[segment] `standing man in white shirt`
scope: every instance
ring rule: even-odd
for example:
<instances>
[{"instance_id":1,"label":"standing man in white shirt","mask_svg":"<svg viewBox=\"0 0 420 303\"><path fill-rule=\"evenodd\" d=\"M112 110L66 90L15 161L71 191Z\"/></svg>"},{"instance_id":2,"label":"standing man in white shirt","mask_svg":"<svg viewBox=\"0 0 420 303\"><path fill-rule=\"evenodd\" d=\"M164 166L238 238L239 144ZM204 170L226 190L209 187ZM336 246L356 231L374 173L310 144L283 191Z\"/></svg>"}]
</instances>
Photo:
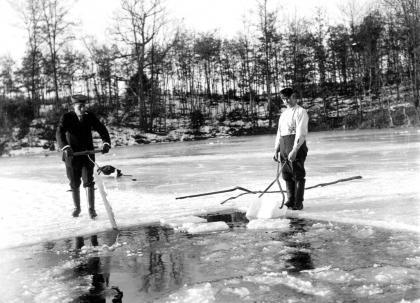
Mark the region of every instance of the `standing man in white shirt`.
<instances>
[{"instance_id":1,"label":"standing man in white shirt","mask_svg":"<svg viewBox=\"0 0 420 303\"><path fill-rule=\"evenodd\" d=\"M305 173L304 163L307 155L308 149L306 145L306 137L308 133L308 115L305 109L297 104L296 95L293 89L288 87L281 90L282 99L287 109L282 113L279 119L278 128L275 144L275 148L274 161L280 161L284 166L282 172L282 176L286 183L287 199L286 205L289 209L298 210L302 210L303 206L306 171Z\"/></svg>"}]
</instances>

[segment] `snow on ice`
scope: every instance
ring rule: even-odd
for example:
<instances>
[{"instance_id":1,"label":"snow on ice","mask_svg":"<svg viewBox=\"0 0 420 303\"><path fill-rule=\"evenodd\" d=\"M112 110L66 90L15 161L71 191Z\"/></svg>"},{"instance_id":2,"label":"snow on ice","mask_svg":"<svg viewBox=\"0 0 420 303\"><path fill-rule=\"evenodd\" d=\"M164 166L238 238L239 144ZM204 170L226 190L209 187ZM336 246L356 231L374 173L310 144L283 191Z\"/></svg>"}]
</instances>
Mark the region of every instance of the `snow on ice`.
<instances>
[{"instance_id":1,"label":"snow on ice","mask_svg":"<svg viewBox=\"0 0 420 303\"><path fill-rule=\"evenodd\" d=\"M174 200L178 196L224 189L238 185L256 190L265 188L272 179L275 172L275 163L271 161L272 136L252 137L211 140L207 141L142 146L114 149L112 156L97 156L99 164L109 164L119 167L139 180L104 178L109 200L115 212L117 223L120 227L159 222L231 208L247 211L254 203L265 203L264 210L269 210L267 214L254 215L260 218L283 217L286 211L276 209L281 196L266 193L260 200L256 195L245 195L222 205L218 203L233 193L182 200ZM304 212L288 212L294 217L419 232L420 212L419 189L418 185L420 161L418 154L420 132L385 130L326 133L311 133L308 139L309 151L307 163L307 186L354 175L361 175L363 179L306 191ZM63 165L58 156L53 153L48 156L29 156L0 159L2 169L0 173L2 204L0 219L2 240L0 248L15 246L71 236L91 233L110 228L99 194L97 199L99 218L94 221L88 219L86 202L82 200L82 215L77 220L70 216L72 204ZM368 236L371 230L358 231L361 237ZM366 136L373 139L370 145L363 143ZM267 227L273 226L273 222L267 220Z\"/></svg>"}]
</instances>

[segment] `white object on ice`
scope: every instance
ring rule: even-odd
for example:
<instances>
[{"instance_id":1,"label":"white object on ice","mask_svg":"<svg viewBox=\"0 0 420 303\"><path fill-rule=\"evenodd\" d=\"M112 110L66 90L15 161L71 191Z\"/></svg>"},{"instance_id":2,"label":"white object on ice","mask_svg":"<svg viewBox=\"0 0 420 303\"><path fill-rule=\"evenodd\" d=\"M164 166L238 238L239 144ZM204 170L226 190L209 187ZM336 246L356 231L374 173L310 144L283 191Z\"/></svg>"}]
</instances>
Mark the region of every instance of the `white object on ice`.
<instances>
[{"instance_id":1,"label":"white object on ice","mask_svg":"<svg viewBox=\"0 0 420 303\"><path fill-rule=\"evenodd\" d=\"M287 219L255 219L251 221L247 224L247 228L250 229L266 229L287 230L289 227L290 221Z\"/></svg>"},{"instance_id":2,"label":"white object on ice","mask_svg":"<svg viewBox=\"0 0 420 303\"><path fill-rule=\"evenodd\" d=\"M182 226L178 228L179 231L188 233L192 234L205 233L218 231L227 230L229 229L229 226L223 221L216 221L218 222L200 223L186 223L182 225Z\"/></svg>"},{"instance_id":3,"label":"white object on ice","mask_svg":"<svg viewBox=\"0 0 420 303\"><path fill-rule=\"evenodd\" d=\"M252 201L246 212L246 216L249 220L256 219L271 219L275 218L284 217L287 210L287 208L280 209L281 203L276 199L270 198L260 198Z\"/></svg>"},{"instance_id":4,"label":"white object on ice","mask_svg":"<svg viewBox=\"0 0 420 303\"><path fill-rule=\"evenodd\" d=\"M182 228L185 224L192 223L203 223L207 222L207 220L203 218L196 216L186 216L184 217L179 217L164 219L160 219L160 220L161 225L167 226L176 229L181 227Z\"/></svg>"}]
</instances>

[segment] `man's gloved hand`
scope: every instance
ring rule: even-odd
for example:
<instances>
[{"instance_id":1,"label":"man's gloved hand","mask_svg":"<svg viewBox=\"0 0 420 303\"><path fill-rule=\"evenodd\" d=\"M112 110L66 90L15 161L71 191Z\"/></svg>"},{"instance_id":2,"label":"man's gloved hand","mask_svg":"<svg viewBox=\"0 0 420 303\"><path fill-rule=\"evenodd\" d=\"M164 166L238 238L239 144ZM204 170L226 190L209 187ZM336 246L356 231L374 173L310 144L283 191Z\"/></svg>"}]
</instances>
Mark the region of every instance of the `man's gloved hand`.
<instances>
[{"instance_id":1,"label":"man's gloved hand","mask_svg":"<svg viewBox=\"0 0 420 303\"><path fill-rule=\"evenodd\" d=\"M112 147L108 144L103 144L102 150L102 154L108 153L111 148Z\"/></svg>"},{"instance_id":2,"label":"man's gloved hand","mask_svg":"<svg viewBox=\"0 0 420 303\"><path fill-rule=\"evenodd\" d=\"M63 150L64 156L64 158L67 160L71 160L73 158L74 154L72 148L69 146L67 147Z\"/></svg>"}]
</instances>

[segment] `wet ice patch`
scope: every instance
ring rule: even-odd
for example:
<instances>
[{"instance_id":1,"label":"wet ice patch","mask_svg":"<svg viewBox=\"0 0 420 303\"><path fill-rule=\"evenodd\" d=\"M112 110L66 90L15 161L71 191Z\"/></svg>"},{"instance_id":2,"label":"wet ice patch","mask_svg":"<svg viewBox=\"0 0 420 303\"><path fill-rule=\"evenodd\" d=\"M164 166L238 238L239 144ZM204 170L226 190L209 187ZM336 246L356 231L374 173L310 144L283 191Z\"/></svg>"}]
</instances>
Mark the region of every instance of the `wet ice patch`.
<instances>
[{"instance_id":1,"label":"wet ice patch","mask_svg":"<svg viewBox=\"0 0 420 303\"><path fill-rule=\"evenodd\" d=\"M250 293L250 291L245 287L231 288L233 287L226 287L228 288L224 288L222 291L226 293L231 293L237 295L242 298L243 298L247 297Z\"/></svg>"},{"instance_id":2,"label":"wet ice patch","mask_svg":"<svg viewBox=\"0 0 420 303\"><path fill-rule=\"evenodd\" d=\"M375 232L371 226L354 226L353 228L354 230L353 235L358 238L360 238L362 239L371 237Z\"/></svg>"},{"instance_id":3,"label":"wet ice patch","mask_svg":"<svg viewBox=\"0 0 420 303\"><path fill-rule=\"evenodd\" d=\"M354 290L354 293L356 296L365 297L371 296L384 293L383 292L383 291L379 286L374 284L369 284L371 285L363 285L359 287Z\"/></svg>"},{"instance_id":4,"label":"wet ice patch","mask_svg":"<svg viewBox=\"0 0 420 303\"><path fill-rule=\"evenodd\" d=\"M331 269L331 266L328 266L320 268L316 268L312 270L304 270L300 272L302 273L306 273L312 278L318 280L326 281L332 283L346 283L351 281L355 278L354 275L337 268Z\"/></svg>"},{"instance_id":5,"label":"wet ice patch","mask_svg":"<svg viewBox=\"0 0 420 303\"><path fill-rule=\"evenodd\" d=\"M124 244L116 242L110 246L104 244L101 246L97 246L87 245L83 246L80 248L80 252L82 255L86 254L97 253L100 255L107 254L105 253L111 252L120 247Z\"/></svg>"},{"instance_id":6,"label":"wet ice patch","mask_svg":"<svg viewBox=\"0 0 420 303\"><path fill-rule=\"evenodd\" d=\"M260 275L245 277L244 280L245 281L273 286L274 285L284 285L297 291L305 294L319 296L323 297L327 296L331 294L331 290L325 287L319 287L315 286L309 281L304 280L287 274L287 272L277 273L264 273Z\"/></svg>"},{"instance_id":7,"label":"wet ice patch","mask_svg":"<svg viewBox=\"0 0 420 303\"><path fill-rule=\"evenodd\" d=\"M352 272L367 283L374 283L382 285L393 284L397 285L401 285L418 284L420 281L420 271L416 269L413 269L401 267L388 266L376 267L366 269L362 269Z\"/></svg>"},{"instance_id":8,"label":"wet ice patch","mask_svg":"<svg viewBox=\"0 0 420 303\"><path fill-rule=\"evenodd\" d=\"M230 258L232 261L243 260L245 259L245 256L243 255L231 255Z\"/></svg>"},{"instance_id":9,"label":"wet ice patch","mask_svg":"<svg viewBox=\"0 0 420 303\"><path fill-rule=\"evenodd\" d=\"M268 229L283 230L287 230L289 229L290 221L287 219L254 219L256 220L251 220L247 225L248 230L249 229L256 229L254 230L263 229Z\"/></svg>"},{"instance_id":10,"label":"wet ice patch","mask_svg":"<svg viewBox=\"0 0 420 303\"><path fill-rule=\"evenodd\" d=\"M325 229L326 227L330 227L333 225L330 223L325 223L317 222L319 223L314 223L312 226L313 229L322 229L320 228Z\"/></svg>"},{"instance_id":11,"label":"wet ice patch","mask_svg":"<svg viewBox=\"0 0 420 303\"><path fill-rule=\"evenodd\" d=\"M206 284L191 286L193 287L186 287L170 295L165 302L175 303L177 302L190 303L202 302L200 303L209 303L216 302L215 294L213 289L210 283L204 283Z\"/></svg>"},{"instance_id":12,"label":"wet ice patch","mask_svg":"<svg viewBox=\"0 0 420 303\"><path fill-rule=\"evenodd\" d=\"M417 257L406 258L407 262L407 264L411 266L415 266L420 267L420 258L419 256L415 256Z\"/></svg>"},{"instance_id":13,"label":"wet ice patch","mask_svg":"<svg viewBox=\"0 0 420 303\"><path fill-rule=\"evenodd\" d=\"M30 301L37 303L73 302L73 296L76 294L80 295L87 292L91 286L92 279L91 276L83 276L76 279L66 279L66 276L71 274L74 267L82 262L71 260L47 270L41 274L35 279L31 279L23 283L22 288L24 297Z\"/></svg>"}]
</instances>

